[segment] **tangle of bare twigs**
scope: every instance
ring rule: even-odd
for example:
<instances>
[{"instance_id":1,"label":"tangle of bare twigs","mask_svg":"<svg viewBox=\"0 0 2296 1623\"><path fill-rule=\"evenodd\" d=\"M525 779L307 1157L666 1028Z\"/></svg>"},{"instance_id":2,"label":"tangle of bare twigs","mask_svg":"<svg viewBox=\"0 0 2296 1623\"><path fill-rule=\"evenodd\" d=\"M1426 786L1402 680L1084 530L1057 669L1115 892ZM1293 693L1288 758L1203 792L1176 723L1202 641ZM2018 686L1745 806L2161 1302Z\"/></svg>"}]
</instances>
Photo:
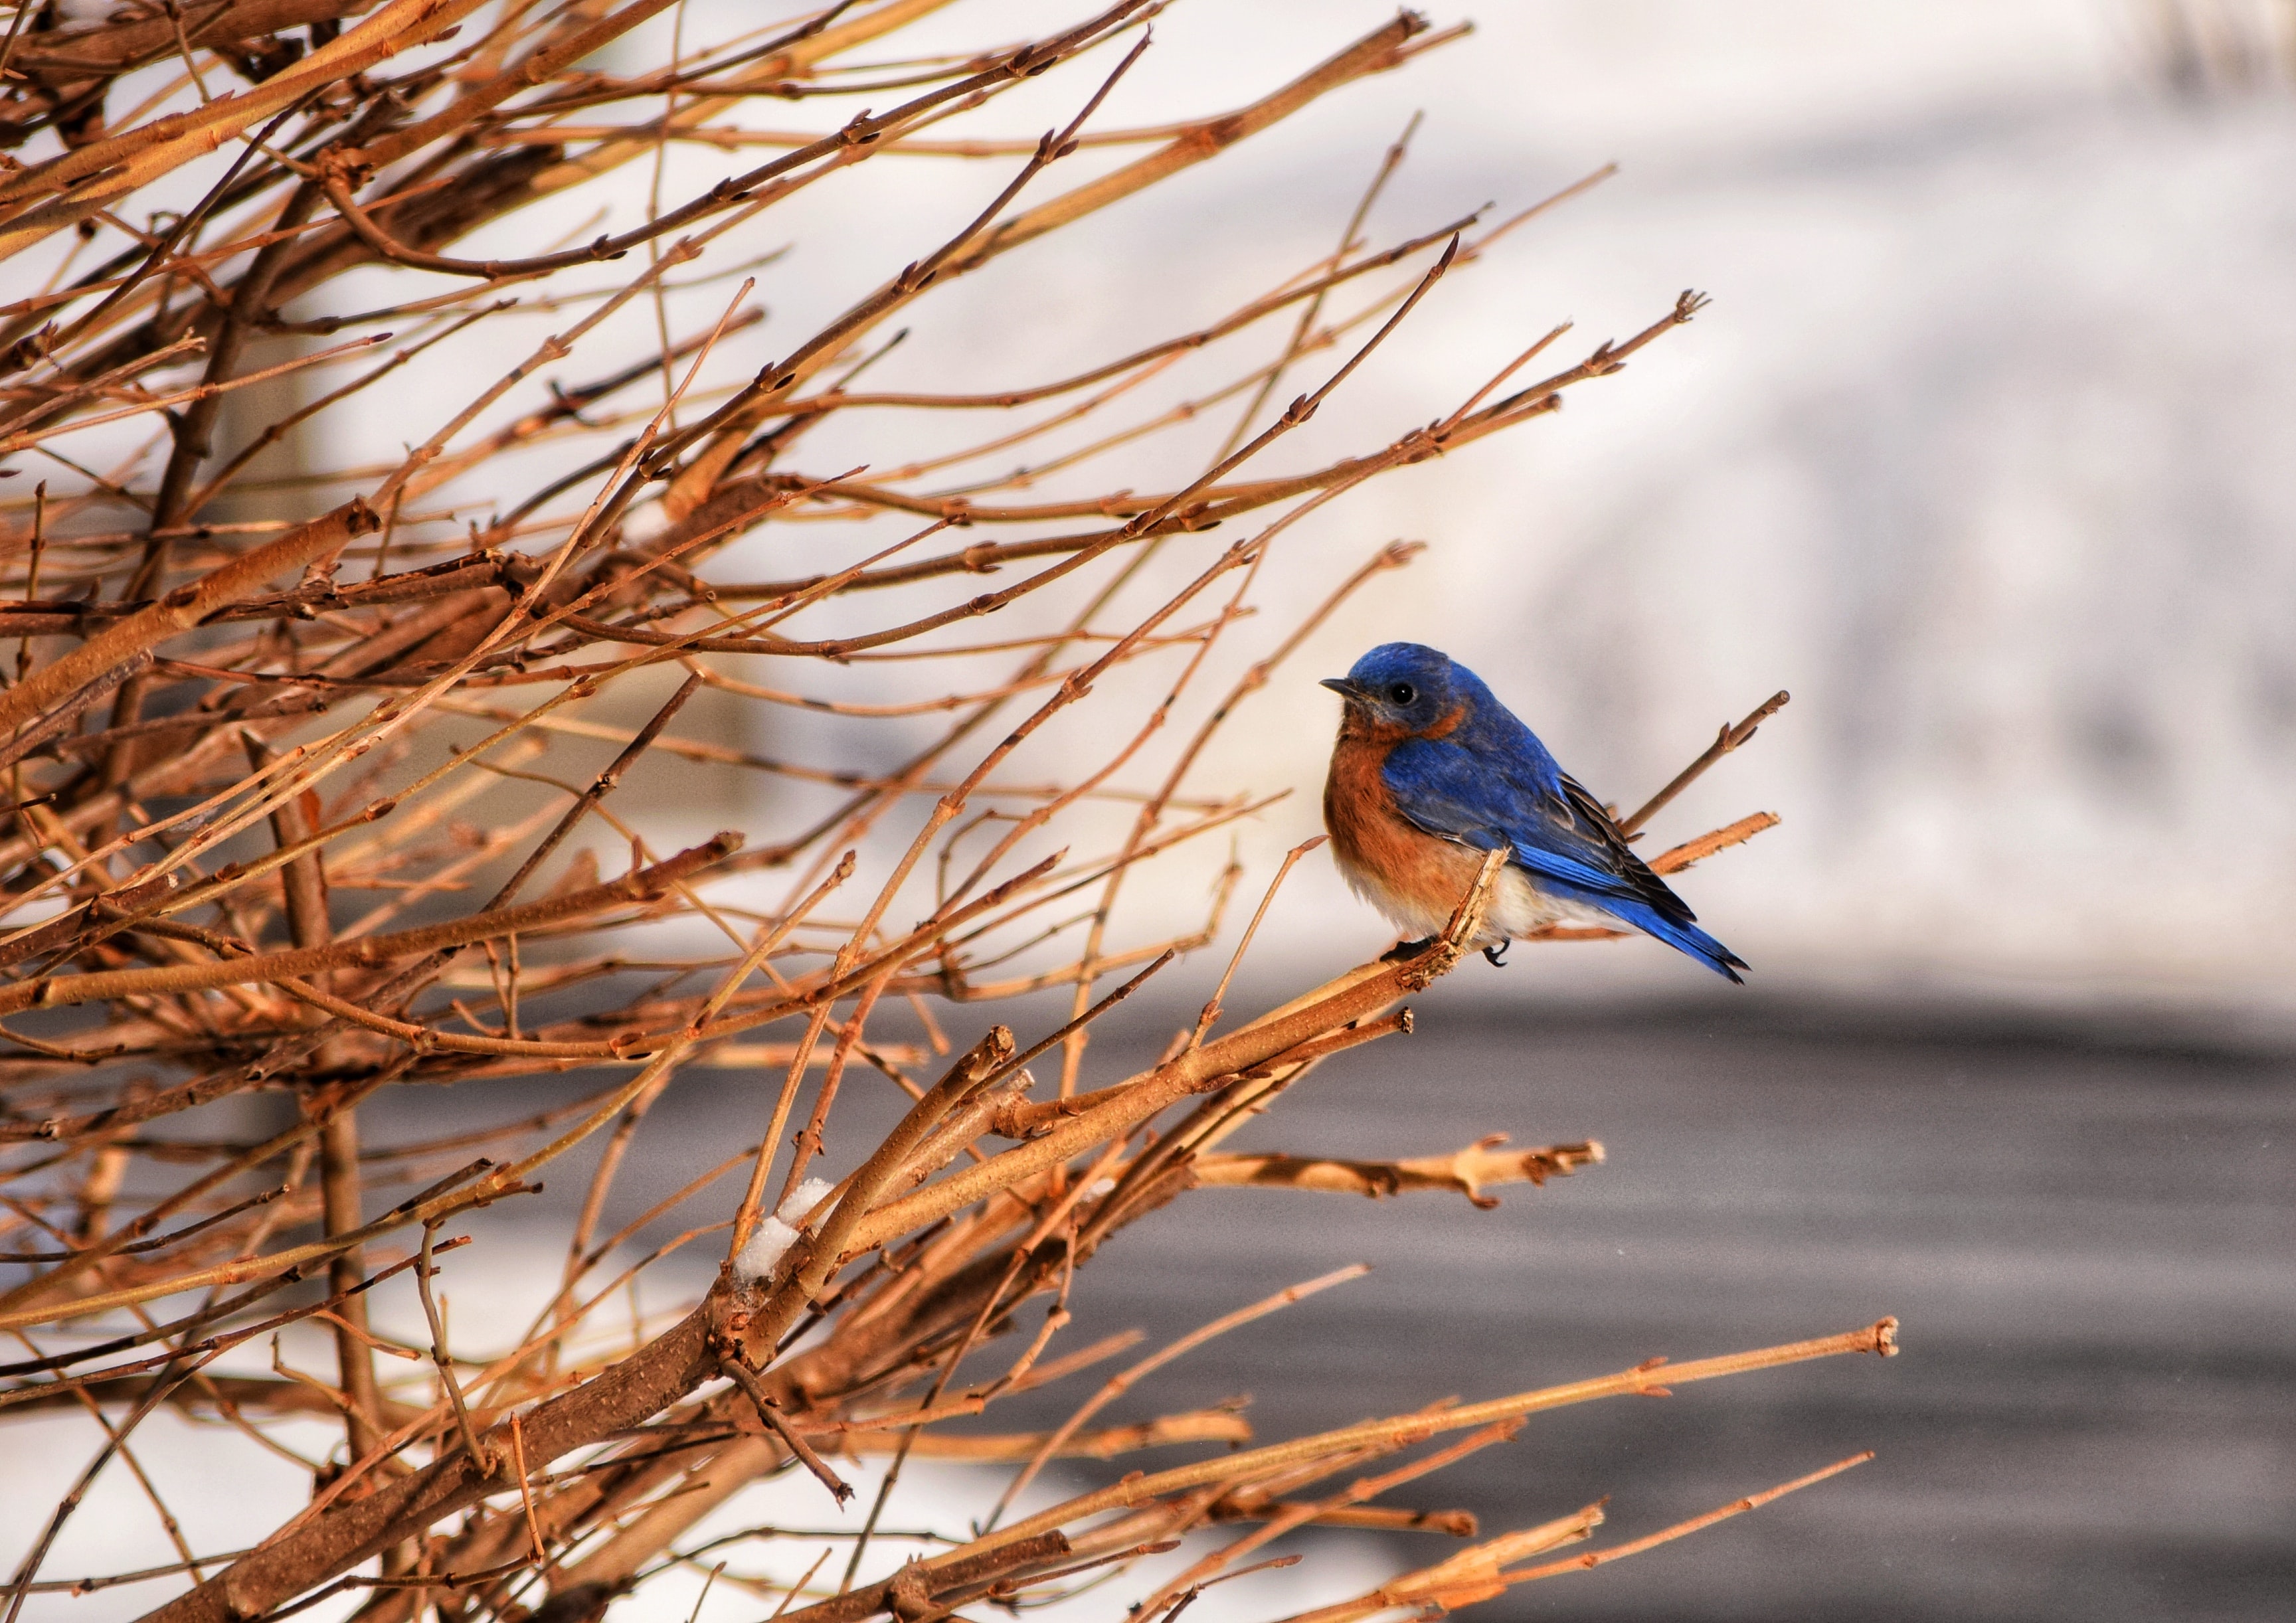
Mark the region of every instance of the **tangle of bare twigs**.
<instances>
[{"instance_id":1,"label":"tangle of bare twigs","mask_svg":"<svg viewBox=\"0 0 2296 1623\"><path fill-rule=\"evenodd\" d=\"M1214 999L1190 1039L1137 1076L1087 1078L1088 1028L1174 957L1216 939L1236 871L1183 934L1132 939L1120 895L1265 803L1193 782L1206 744L1341 602L1417 550L1396 543L1349 572L1284 550L1295 524L1369 480L1530 422L1694 316L1695 294L1541 377L1517 377L1563 330L1460 382L1447 415L1320 462L1277 447L1525 217L1426 219L1383 242L1365 224L1406 144L1390 149L1333 250L1234 307L1046 376L862 386L937 294L1456 35L1408 12L1216 117L1111 126L1102 111L1146 49L1157 0L1115 0L1054 33L954 57L898 43L947 0L856 0L715 38L671 0L194 0L109 8L20 0L0 52L0 258L20 269L0 309L0 537L14 595L0 604L0 1411L93 1413L101 1445L7 1578L6 1623L35 1597L147 1582L170 1623L271 1619L349 1593L361 1619L584 1619L685 1559L709 1512L794 1462L845 1497L836 1460L868 1455L916 1455L1043 1464L1211 1444L1193 1463L1117 1480L862 1582L865 1530L842 1586L768 1584L790 1619L933 1619L1105 1578L1216 1525L1255 1524L1147 1594L1140 1618L1172 1617L1273 1537L1307 1523L1476 1534L1472 1518L1366 1503L1556 1406L1893 1344L1893 1324L1260 1444L1229 1410L1086 1426L1159 1353L1042 1436L934 1430L1123 1350L1062 1346L1070 1283L1115 1232L1200 1189L1488 1195L1599 1162L1597 1143L1363 1160L1224 1152L1223 1141L1331 1055L1410 1029L1403 1000L1453 967L1494 869L1423 951L1365 965L1241 1025ZM219 1417L257 1443L316 1416L340 1434L298 1515L150 1572L57 1576L49 1557L89 1488L161 1407ZM824 242L852 295L803 328L750 302L790 200L832 209L858 169L955 160L1001 167L994 191L895 265ZM549 1305L509 1351L468 1359L433 1281L465 1215L518 1196L582 1144L603 1145ZM753 1067L768 1080L725 1160L617 1234L600 1234L626 1148L683 1070ZM1596 1507L1471 1546L1313 1619L1438 1612L1633 1552L1828 1474L1823 1471L1644 1540L1537 1563L1601 1521ZM378 1148L359 1129L378 1092L575 1071L586 1097L502 1126ZM726 1259L699 1299L609 1337L635 1234L673 1217ZM907 1115L824 1200L799 1194L857 1064L906 1090ZM754 782L752 826L666 844L658 811L705 771ZM1047 990L1068 1008L1028 1040L996 1023L954 1056L943 1023ZM1330 582L1311 614L1259 636L1252 590L1280 569ZM734 743L743 707L834 726L770 756ZM964 1366L1045 1298L1053 1308L997 1374ZM1657 857L1670 873L1775 823L1761 812ZM399 455L335 455L327 431L381 415ZM995 122L1008 97L1053 94L1062 111L1032 139ZM418 1342L377 1332L381 1291L422 1299ZM1774 702L1724 735L1633 823L1748 736ZM281 1361L288 1332L332 1354L324 1376ZM884 451L860 466L815 448L837 430ZM1247 643L1242 679L1213 693L1214 657ZM459 395L406 383L460 357ZM742 573L760 535L781 545L770 579ZM1142 709L1118 677L1139 667L1162 696ZM624 224L563 228L597 198ZM752 127L758 97L804 128Z\"/></svg>"}]
</instances>

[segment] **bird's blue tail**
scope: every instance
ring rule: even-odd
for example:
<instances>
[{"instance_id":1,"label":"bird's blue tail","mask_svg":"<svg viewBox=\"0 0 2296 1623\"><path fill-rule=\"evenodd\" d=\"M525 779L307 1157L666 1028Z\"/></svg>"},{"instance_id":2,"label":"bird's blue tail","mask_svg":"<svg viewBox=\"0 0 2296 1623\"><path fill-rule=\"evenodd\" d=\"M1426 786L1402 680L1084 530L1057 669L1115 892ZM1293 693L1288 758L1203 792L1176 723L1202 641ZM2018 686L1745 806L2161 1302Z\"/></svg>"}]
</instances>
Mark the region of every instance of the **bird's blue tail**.
<instances>
[{"instance_id":1,"label":"bird's blue tail","mask_svg":"<svg viewBox=\"0 0 2296 1623\"><path fill-rule=\"evenodd\" d=\"M1744 984L1740 971L1750 967L1714 938L1692 923L1670 921L1646 905L1603 897L1599 904L1620 921L1681 951L1734 983Z\"/></svg>"}]
</instances>

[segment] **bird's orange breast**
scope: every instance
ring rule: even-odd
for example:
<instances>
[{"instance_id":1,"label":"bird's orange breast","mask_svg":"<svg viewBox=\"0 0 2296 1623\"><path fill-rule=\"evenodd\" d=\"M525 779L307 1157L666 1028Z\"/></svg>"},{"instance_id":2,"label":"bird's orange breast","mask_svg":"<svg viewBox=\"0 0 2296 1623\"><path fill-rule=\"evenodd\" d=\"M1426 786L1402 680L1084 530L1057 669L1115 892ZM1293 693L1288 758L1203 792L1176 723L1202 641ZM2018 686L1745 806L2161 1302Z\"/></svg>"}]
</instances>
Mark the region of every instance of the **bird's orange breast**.
<instances>
[{"instance_id":1,"label":"bird's orange breast","mask_svg":"<svg viewBox=\"0 0 2296 1623\"><path fill-rule=\"evenodd\" d=\"M1382 772L1389 743L1345 728L1333 750L1324 795L1324 817L1337 862L1360 890L1384 892L1382 906L1390 899L1415 914L1445 917L1462 898L1480 868L1478 853L1417 828L1402 816Z\"/></svg>"}]
</instances>

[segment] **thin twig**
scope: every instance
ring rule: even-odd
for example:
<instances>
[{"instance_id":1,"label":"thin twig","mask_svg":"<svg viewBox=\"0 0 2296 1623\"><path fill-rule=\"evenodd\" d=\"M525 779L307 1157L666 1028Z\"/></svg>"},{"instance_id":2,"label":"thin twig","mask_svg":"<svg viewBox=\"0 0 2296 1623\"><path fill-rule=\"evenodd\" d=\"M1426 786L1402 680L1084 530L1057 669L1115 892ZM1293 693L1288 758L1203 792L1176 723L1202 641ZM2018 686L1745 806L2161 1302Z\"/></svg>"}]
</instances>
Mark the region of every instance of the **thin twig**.
<instances>
[{"instance_id":1,"label":"thin twig","mask_svg":"<svg viewBox=\"0 0 2296 1623\"><path fill-rule=\"evenodd\" d=\"M493 1454L482 1444L474 1429L446 1346L445 1331L430 1283L437 1271L433 1258L433 1245L439 1224L435 1222L423 1225L420 1261L415 1272L420 1294L431 1339L431 1357L441 1385L450 1402L466 1450L486 1475L491 1476L496 1469Z\"/></svg>"},{"instance_id":2,"label":"thin twig","mask_svg":"<svg viewBox=\"0 0 2296 1623\"><path fill-rule=\"evenodd\" d=\"M831 1493L840 1507L856 1491L829 1467L785 1419L776 1400L768 1394L738 1353L729 1350L719 1353L719 1365L750 1399L762 1422L790 1449L792 1454Z\"/></svg>"},{"instance_id":3,"label":"thin twig","mask_svg":"<svg viewBox=\"0 0 2296 1623\"><path fill-rule=\"evenodd\" d=\"M1621 833L1632 837L1655 815L1718 761L1751 738L1761 723L1784 707L1790 701L1791 693L1782 689L1734 725L1725 724L1712 744L1640 808L1617 824Z\"/></svg>"}]
</instances>

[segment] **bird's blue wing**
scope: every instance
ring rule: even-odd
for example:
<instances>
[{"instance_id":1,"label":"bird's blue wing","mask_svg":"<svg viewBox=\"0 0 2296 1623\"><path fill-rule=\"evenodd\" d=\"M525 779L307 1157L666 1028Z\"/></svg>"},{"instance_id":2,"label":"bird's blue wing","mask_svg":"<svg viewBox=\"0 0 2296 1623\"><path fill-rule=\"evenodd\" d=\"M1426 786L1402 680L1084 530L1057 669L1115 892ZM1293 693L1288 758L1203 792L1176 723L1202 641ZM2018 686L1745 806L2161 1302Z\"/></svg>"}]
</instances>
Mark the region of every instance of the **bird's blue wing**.
<instances>
[{"instance_id":1,"label":"bird's blue wing","mask_svg":"<svg viewBox=\"0 0 2296 1623\"><path fill-rule=\"evenodd\" d=\"M1665 916L1688 922L1690 912L1629 848L1597 801L1540 751L1471 749L1448 739L1406 739L1390 750L1382 774L1402 816L1423 830L1483 850L1493 849L1503 840L1513 848L1513 860L1535 876L1601 903L1641 903Z\"/></svg>"},{"instance_id":2,"label":"bird's blue wing","mask_svg":"<svg viewBox=\"0 0 2296 1623\"><path fill-rule=\"evenodd\" d=\"M1734 983L1746 964L1696 924L1691 909L1631 850L1609 814L1585 788L1563 773L1526 730L1521 742L1480 740L1473 750L1447 739L1410 739L1393 747L1382 774L1403 817L1428 832L1487 851L1506 842L1513 857L1543 889L1593 904L1621 921L1680 950Z\"/></svg>"}]
</instances>

